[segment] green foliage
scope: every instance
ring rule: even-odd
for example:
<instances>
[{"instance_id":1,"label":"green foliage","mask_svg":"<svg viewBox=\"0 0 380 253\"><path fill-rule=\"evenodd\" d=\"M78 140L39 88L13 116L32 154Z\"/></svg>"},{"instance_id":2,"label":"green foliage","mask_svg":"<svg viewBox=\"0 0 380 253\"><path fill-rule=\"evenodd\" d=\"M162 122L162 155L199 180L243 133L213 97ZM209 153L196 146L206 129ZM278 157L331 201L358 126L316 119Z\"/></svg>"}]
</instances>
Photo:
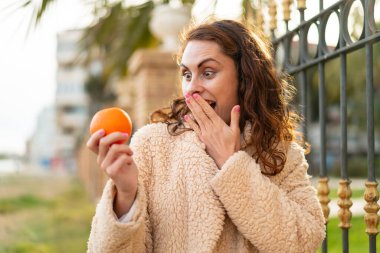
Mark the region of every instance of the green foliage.
<instances>
[{"instance_id":1,"label":"green foliage","mask_svg":"<svg viewBox=\"0 0 380 253\"><path fill-rule=\"evenodd\" d=\"M192 4L190 5L194 4L195 0L181 0L182 4ZM162 0L158 3L167 4L171 3L170 2L170 0Z\"/></svg>"},{"instance_id":2,"label":"green foliage","mask_svg":"<svg viewBox=\"0 0 380 253\"><path fill-rule=\"evenodd\" d=\"M8 157L8 155L4 154L0 154L0 160L7 159Z\"/></svg>"},{"instance_id":3,"label":"green foliage","mask_svg":"<svg viewBox=\"0 0 380 253\"><path fill-rule=\"evenodd\" d=\"M366 154L360 154L362 155L357 155L349 156L347 160L347 165L348 175L352 178L366 178L367 176L368 166L367 159L368 159ZM335 164L329 174L330 175L334 177L340 177L340 164ZM378 156L376 157L375 158L375 175L380 175L380 157Z\"/></svg>"},{"instance_id":4,"label":"green foliage","mask_svg":"<svg viewBox=\"0 0 380 253\"><path fill-rule=\"evenodd\" d=\"M100 76L90 75L89 75L85 82L85 89L87 93L88 94L89 94L93 102L94 101L95 101L99 103L103 103L112 102L115 98L115 94L106 91L106 87L107 81L105 77L101 75Z\"/></svg>"},{"instance_id":5,"label":"green foliage","mask_svg":"<svg viewBox=\"0 0 380 253\"><path fill-rule=\"evenodd\" d=\"M30 0L19 0L20 6L20 7L24 8L28 8L33 7L33 12L31 18L31 22L30 20L29 27L31 27L34 23L35 27L39 23L46 12L51 5L57 1L55 0L41 0L39 5L36 5L34 1Z\"/></svg>"},{"instance_id":6,"label":"green foliage","mask_svg":"<svg viewBox=\"0 0 380 253\"><path fill-rule=\"evenodd\" d=\"M182 0L180 1L184 4L188 4L193 5L195 2L195 0Z\"/></svg>"},{"instance_id":7,"label":"green foliage","mask_svg":"<svg viewBox=\"0 0 380 253\"><path fill-rule=\"evenodd\" d=\"M1 251L1 246L0 249L0 253L3 252L25 253L47 253L54 252L52 248L46 245L42 244L37 244L26 242L19 242L12 248L14 249L6 249L3 251Z\"/></svg>"},{"instance_id":8,"label":"green foliage","mask_svg":"<svg viewBox=\"0 0 380 253\"><path fill-rule=\"evenodd\" d=\"M91 26L86 29L81 44L84 51L88 52L87 56L89 57L88 61L91 61L91 58L100 59L103 65L103 77L106 80L113 76L121 76L126 74L128 60L136 49L157 45L158 41L154 38L149 29L150 14L154 7L153 1L148 1L142 4L124 7L121 0L112 5L105 5L103 9L104 14ZM92 49L97 49L93 51L99 52L94 55Z\"/></svg>"},{"instance_id":9,"label":"green foliage","mask_svg":"<svg viewBox=\"0 0 380 253\"><path fill-rule=\"evenodd\" d=\"M90 96L93 103L107 103L111 102L115 99L115 95L110 92L111 89L107 89L112 78L123 76L127 74L127 68L128 60L137 49L141 48L154 46L158 44L158 40L154 38L149 29L149 22L154 5L153 1L148 1L142 4L125 7L121 1L112 5L108 4L102 7L105 14L100 17L95 24L85 29L84 34L80 43L82 51L86 52L87 57L86 62L100 61L102 65L101 73L97 74L90 74L87 79L85 85L86 90Z\"/></svg>"},{"instance_id":10,"label":"green foliage","mask_svg":"<svg viewBox=\"0 0 380 253\"><path fill-rule=\"evenodd\" d=\"M61 193L52 197L47 201L35 191L33 198L27 197L28 201L22 201L22 208L13 209L12 213L5 213L4 216L18 220L19 215L23 218L27 212L26 218L21 222L21 226L15 227L6 240L0 238L0 253L68 253L78 253L86 251L87 241L89 235L91 220L95 209L94 204L87 199L84 187L80 184L78 180L72 180L68 186L68 188ZM16 204L13 205L20 207L20 199L25 199L23 196L5 200ZM23 180L12 180L13 184L19 184L22 187ZM39 187L38 182L35 182L35 188ZM5 201L0 197L1 204ZM32 202L34 205L25 204ZM49 205L45 204L48 201Z\"/></svg>"},{"instance_id":11,"label":"green foliage","mask_svg":"<svg viewBox=\"0 0 380 253\"><path fill-rule=\"evenodd\" d=\"M0 214L13 213L11 212L19 211L24 209L28 209L36 207L42 207L40 206L48 207L52 205L53 204L49 201L45 200L33 195L28 194L20 196L14 198L2 199L0 199Z\"/></svg>"}]
</instances>

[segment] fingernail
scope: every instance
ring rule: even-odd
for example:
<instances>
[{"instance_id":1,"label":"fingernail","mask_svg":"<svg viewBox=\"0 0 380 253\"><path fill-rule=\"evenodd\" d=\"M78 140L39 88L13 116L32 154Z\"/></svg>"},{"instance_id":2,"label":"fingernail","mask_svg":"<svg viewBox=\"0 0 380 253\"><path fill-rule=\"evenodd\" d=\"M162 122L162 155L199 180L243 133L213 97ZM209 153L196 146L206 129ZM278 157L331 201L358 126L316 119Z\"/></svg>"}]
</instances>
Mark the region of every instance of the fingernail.
<instances>
[{"instance_id":1,"label":"fingernail","mask_svg":"<svg viewBox=\"0 0 380 253\"><path fill-rule=\"evenodd\" d=\"M188 98L190 97L190 93L185 93L185 98L189 99Z\"/></svg>"},{"instance_id":2,"label":"fingernail","mask_svg":"<svg viewBox=\"0 0 380 253\"><path fill-rule=\"evenodd\" d=\"M185 122L187 122L189 118L189 117L190 116L186 115L183 117Z\"/></svg>"},{"instance_id":3,"label":"fingernail","mask_svg":"<svg viewBox=\"0 0 380 253\"><path fill-rule=\"evenodd\" d=\"M189 102L190 104L190 99L188 97L186 100L187 105Z\"/></svg>"},{"instance_id":4,"label":"fingernail","mask_svg":"<svg viewBox=\"0 0 380 253\"><path fill-rule=\"evenodd\" d=\"M100 136L104 134L105 132L105 130L104 129L100 129L97 134Z\"/></svg>"},{"instance_id":5,"label":"fingernail","mask_svg":"<svg viewBox=\"0 0 380 253\"><path fill-rule=\"evenodd\" d=\"M235 112L240 112L240 106L236 106L238 107L235 107Z\"/></svg>"},{"instance_id":6,"label":"fingernail","mask_svg":"<svg viewBox=\"0 0 380 253\"><path fill-rule=\"evenodd\" d=\"M197 99L200 97L198 94L194 94L193 96L196 100Z\"/></svg>"},{"instance_id":7,"label":"fingernail","mask_svg":"<svg viewBox=\"0 0 380 253\"><path fill-rule=\"evenodd\" d=\"M122 133L123 137L128 137L130 135L127 133Z\"/></svg>"}]
</instances>

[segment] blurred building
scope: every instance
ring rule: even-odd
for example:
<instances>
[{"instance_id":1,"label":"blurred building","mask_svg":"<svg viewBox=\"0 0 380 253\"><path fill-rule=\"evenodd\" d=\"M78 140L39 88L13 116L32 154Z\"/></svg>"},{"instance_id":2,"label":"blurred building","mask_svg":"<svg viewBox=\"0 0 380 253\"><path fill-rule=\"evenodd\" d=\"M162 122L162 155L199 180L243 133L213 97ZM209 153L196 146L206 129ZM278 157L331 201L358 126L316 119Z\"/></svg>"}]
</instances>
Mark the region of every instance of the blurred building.
<instances>
[{"instance_id":1,"label":"blurred building","mask_svg":"<svg viewBox=\"0 0 380 253\"><path fill-rule=\"evenodd\" d=\"M55 146L57 134L57 128L55 118L55 107L51 106L43 109L38 116L36 127L34 132L32 136L29 140L27 147L27 151L29 163L34 167L46 169L50 169L55 159Z\"/></svg>"},{"instance_id":2,"label":"blurred building","mask_svg":"<svg viewBox=\"0 0 380 253\"><path fill-rule=\"evenodd\" d=\"M75 170L76 166L75 161L75 148L80 137L87 125L88 111L88 106L89 100L85 90L85 83L87 76L87 72L86 68L79 58L80 56L79 51L80 47L79 44L82 34L82 30L68 30L58 34L57 39L57 82L55 107L56 111L57 134L56 153L59 160L55 162L69 170Z\"/></svg>"}]
</instances>

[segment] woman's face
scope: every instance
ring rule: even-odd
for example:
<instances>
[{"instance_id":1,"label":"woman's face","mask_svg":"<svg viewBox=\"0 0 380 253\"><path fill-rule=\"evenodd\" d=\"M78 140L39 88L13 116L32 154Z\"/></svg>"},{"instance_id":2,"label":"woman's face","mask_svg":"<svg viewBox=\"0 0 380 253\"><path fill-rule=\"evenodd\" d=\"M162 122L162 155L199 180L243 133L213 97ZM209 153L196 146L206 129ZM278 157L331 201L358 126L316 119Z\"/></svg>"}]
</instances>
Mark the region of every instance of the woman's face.
<instances>
[{"instance_id":1,"label":"woman's face","mask_svg":"<svg viewBox=\"0 0 380 253\"><path fill-rule=\"evenodd\" d=\"M183 54L180 66L182 75L182 89L184 96L188 93L191 95L197 93L208 102L218 115L228 124L230 123L231 111L234 105L238 104L237 90L238 86L237 71L233 59L223 53L221 49L217 43L210 41L193 40L188 42Z\"/></svg>"}]
</instances>

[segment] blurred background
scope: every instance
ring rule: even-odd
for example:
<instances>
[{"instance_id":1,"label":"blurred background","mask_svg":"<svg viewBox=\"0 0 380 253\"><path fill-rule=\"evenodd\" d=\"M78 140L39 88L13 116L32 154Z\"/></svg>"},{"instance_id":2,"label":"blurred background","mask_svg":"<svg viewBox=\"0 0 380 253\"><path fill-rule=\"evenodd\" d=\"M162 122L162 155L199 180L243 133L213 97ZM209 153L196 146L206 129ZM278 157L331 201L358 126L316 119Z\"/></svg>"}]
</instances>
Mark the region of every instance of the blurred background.
<instances>
[{"instance_id":1,"label":"blurred background","mask_svg":"<svg viewBox=\"0 0 380 253\"><path fill-rule=\"evenodd\" d=\"M159 0L155 1L111 0L0 0L0 252L85 252L92 218L106 178L97 167L94 156L86 149L85 144L89 136L88 129L90 119L98 109L114 106L122 107L131 115L134 125L134 131L148 122L149 114L156 109L164 107L179 94L178 84L179 74L175 60L179 34L190 22L199 23L211 17L234 19L252 25L270 39L280 37L300 24L300 18L295 1L245 0ZM363 218L365 202L363 198L367 173L367 144L365 78L365 50L361 49L347 55L347 70L349 82L347 86L347 113L348 171L352 181L353 216L350 243L353 252L368 252L361 250L368 245ZM327 135L326 164L331 183L330 191L329 252L341 252L337 199L338 179L340 175L340 117L339 58L326 63L326 119ZM308 157L313 183L316 187L320 164L320 138L318 96L318 65L308 71L308 139L313 151ZM375 174L380 175L380 43L373 43L375 147ZM364 17L364 6L357 0L352 4L348 14L348 32L353 42L358 41L363 31ZM339 42L339 15L331 15L326 26L326 45L332 52ZM307 37L309 55L316 55L319 38L317 26L310 28ZM318 14L319 8L318 1L306 1L305 20ZM291 62L299 58L299 37L293 36L289 58ZM380 31L380 0L374 2L376 26ZM285 55L278 48L275 55L277 67L281 70ZM290 7L290 18L286 29L283 21L287 3ZM293 103L295 110L302 110L299 92ZM322 1L326 9L338 1ZM276 13L271 12L270 5L278 7ZM276 22L276 30L271 29L270 22ZM295 76L295 85L299 91L298 81Z\"/></svg>"}]
</instances>

